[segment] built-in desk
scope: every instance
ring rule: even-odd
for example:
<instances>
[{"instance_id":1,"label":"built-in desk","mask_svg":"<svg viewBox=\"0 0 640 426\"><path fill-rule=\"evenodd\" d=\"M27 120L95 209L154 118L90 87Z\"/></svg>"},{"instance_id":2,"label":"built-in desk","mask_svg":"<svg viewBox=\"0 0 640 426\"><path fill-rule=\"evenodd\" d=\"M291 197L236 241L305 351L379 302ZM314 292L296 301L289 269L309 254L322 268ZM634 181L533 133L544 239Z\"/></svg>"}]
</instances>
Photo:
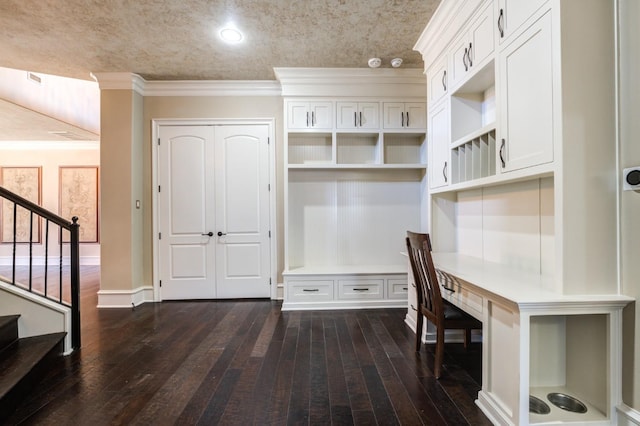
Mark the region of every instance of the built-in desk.
<instances>
[{"instance_id":1,"label":"built-in desk","mask_svg":"<svg viewBox=\"0 0 640 426\"><path fill-rule=\"evenodd\" d=\"M523 425L553 422L598 425L615 425L615 406L621 402L621 315L623 307L633 299L619 295L562 295L549 290L552 286L546 278L475 258L456 254L434 253L433 258L440 275L443 297L482 321L483 358L482 387L476 402L493 423L503 425ZM587 406L587 413L573 413L560 409L549 402L546 395L551 392L561 392L577 398ZM529 414L529 395L533 395L548 403L550 410L549 414ZM415 287L410 287L414 294L409 296L409 308L406 322L415 329Z\"/></svg>"}]
</instances>

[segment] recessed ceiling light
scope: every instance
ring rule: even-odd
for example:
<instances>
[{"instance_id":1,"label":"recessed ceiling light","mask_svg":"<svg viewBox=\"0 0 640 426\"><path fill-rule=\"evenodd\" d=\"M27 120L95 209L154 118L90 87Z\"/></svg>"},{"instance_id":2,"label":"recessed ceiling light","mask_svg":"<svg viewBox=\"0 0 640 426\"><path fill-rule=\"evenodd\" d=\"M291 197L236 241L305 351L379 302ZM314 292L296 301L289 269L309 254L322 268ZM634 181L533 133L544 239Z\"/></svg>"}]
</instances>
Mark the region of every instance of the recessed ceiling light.
<instances>
[{"instance_id":1,"label":"recessed ceiling light","mask_svg":"<svg viewBox=\"0 0 640 426\"><path fill-rule=\"evenodd\" d=\"M228 43L240 43L243 39L243 35L236 27L231 25L227 25L218 32L222 40Z\"/></svg>"}]
</instances>

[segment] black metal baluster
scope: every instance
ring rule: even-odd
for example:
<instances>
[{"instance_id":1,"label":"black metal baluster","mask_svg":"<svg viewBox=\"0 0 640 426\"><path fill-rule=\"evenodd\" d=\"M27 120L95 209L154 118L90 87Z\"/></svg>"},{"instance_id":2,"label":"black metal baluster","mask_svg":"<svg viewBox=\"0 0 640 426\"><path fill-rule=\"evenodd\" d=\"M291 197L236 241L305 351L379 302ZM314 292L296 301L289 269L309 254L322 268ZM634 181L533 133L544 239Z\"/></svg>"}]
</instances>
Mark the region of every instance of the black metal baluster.
<instances>
[{"instance_id":1,"label":"black metal baluster","mask_svg":"<svg viewBox=\"0 0 640 426\"><path fill-rule=\"evenodd\" d=\"M59 238L59 302L62 303L62 292L63 272L63 229L64 228L60 227Z\"/></svg>"},{"instance_id":2,"label":"black metal baluster","mask_svg":"<svg viewBox=\"0 0 640 426\"><path fill-rule=\"evenodd\" d=\"M33 259L33 212L30 212L30 220L29 243L29 290L31 293L32 289L32 281Z\"/></svg>"},{"instance_id":3,"label":"black metal baluster","mask_svg":"<svg viewBox=\"0 0 640 426\"><path fill-rule=\"evenodd\" d=\"M44 263L45 261L44 268L44 291L45 297L47 297L48 281L48 255L49 233L49 220L46 220L45 231L45 256Z\"/></svg>"},{"instance_id":4,"label":"black metal baluster","mask_svg":"<svg viewBox=\"0 0 640 426\"><path fill-rule=\"evenodd\" d=\"M16 265L17 233L17 203L14 202L13 215L13 234L12 269L12 284L15 285L16 283Z\"/></svg>"}]
</instances>

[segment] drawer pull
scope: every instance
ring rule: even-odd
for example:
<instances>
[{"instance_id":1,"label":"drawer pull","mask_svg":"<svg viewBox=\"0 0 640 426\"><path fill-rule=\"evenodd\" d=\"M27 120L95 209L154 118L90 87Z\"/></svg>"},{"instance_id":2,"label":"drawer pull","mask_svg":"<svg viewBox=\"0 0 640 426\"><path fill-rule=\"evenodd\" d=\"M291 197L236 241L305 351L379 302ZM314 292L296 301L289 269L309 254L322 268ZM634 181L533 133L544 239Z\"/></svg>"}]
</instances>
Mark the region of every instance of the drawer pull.
<instances>
[{"instance_id":1,"label":"drawer pull","mask_svg":"<svg viewBox=\"0 0 640 426\"><path fill-rule=\"evenodd\" d=\"M412 310L416 311L417 313L417 310L413 305L412 303L410 306Z\"/></svg>"},{"instance_id":2,"label":"drawer pull","mask_svg":"<svg viewBox=\"0 0 640 426\"><path fill-rule=\"evenodd\" d=\"M317 292L320 290L316 288L317 289L303 289L303 292Z\"/></svg>"},{"instance_id":3,"label":"drawer pull","mask_svg":"<svg viewBox=\"0 0 640 426\"><path fill-rule=\"evenodd\" d=\"M453 288L448 287L444 286L442 286L443 289L451 293L455 293L455 289Z\"/></svg>"},{"instance_id":4,"label":"drawer pull","mask_svg":"<svg viewBox=\"0 0 640 426\"><path fill-rule=\"evenodd\" d=\"M359 292L365 291L369 291L369 288L353 288L353 291L361 291Z\"/></svg>"},{"instance_id":5,"label":"drawer pull","mask_svg":"<svg viewBox=\"0 0 640 426\"><path fill-rule=\"evenodd\" d=\"M407 291L408 289L408 287L403 287L402 289L403 291Z\"/></svg>"}]
</instances>

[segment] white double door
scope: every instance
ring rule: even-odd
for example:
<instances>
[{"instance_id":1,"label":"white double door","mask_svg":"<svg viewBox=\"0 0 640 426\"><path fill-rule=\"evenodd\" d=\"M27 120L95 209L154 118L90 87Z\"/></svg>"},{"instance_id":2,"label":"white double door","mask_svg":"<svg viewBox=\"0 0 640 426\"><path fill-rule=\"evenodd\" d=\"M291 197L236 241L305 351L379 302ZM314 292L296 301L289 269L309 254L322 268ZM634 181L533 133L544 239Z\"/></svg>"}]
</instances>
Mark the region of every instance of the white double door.
<instances>
[{"instance_id":1,"label":"white double door","mask_svg":"<svg viewBox=\"0 0 640 426\"><path fill-rule=\"evenodd\" d=\"M161 300L270 297L270 269L269 170L268 125L160 125L158 131L159 138L158 157L158 264Z\"/></svg>"}]
</instances>

